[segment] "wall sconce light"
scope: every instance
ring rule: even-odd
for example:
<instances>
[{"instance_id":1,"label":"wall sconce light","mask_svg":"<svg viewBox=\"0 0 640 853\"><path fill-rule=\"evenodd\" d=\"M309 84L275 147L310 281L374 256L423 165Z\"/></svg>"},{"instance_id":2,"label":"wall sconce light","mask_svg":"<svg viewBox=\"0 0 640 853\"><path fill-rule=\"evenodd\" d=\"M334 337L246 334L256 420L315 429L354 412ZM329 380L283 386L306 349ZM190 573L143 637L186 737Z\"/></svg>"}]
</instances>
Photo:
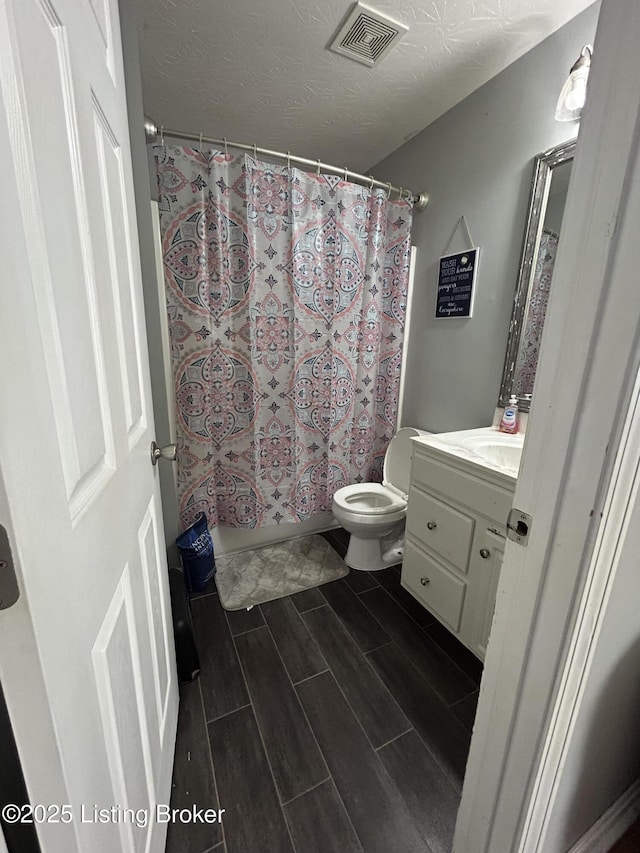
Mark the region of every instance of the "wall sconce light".
<instances>
[{"instance_id":1,"label":"wall sconce light","mask_svg":"<svg viewBox=\"0 0 640 853\"><path fill-rule=\"evenodd\" d=\"M576 121L580 119L586 96L586 89L592 54L592 45L585 45L582 50L580 56L571 69L568 77L562 89L556 106L555 117L556 121Z\"/></svg>"}]
</instances>

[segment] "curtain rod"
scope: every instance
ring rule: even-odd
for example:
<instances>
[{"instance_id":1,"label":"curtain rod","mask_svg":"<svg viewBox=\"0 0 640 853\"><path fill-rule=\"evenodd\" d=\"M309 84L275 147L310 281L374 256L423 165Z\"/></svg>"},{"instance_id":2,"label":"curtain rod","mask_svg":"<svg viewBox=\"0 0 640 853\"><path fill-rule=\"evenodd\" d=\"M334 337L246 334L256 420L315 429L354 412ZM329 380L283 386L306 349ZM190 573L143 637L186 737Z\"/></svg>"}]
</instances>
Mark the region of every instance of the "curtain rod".
<instances>
[{"instance_id":1,"label":"curtain rod","mask_svg":"<svg viewBox=\"0 0 640 853\"><path fill-rule=\"evenodd\" d=\"M201 134L192 134L157 126L153 120L145 115L144 120L145 137L148 144L155 142L159 137L169 136L175 138L216 145L227 146L258 154L277 158L314 168L318 171L331 172L370 186L386 189L389 196L392 191L398 193L399 197L403 197L405 192L413 199L415 211L422 211L427 207L429 199L428 193L423 192L416 195L407 190L377 180L372 177L353 172L346 167L342 168L286 153L271 150L252 145L244 144L206 136Z\"/></svg>"}]
</instances>

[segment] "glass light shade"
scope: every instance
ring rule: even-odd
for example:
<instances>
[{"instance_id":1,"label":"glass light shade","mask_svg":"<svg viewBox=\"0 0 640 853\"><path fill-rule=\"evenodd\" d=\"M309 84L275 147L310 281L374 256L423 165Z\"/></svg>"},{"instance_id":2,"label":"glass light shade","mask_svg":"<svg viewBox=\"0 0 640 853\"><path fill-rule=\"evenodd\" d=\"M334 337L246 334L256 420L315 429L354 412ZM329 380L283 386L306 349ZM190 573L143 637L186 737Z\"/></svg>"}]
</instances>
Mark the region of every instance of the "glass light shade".
<instances>
[{"instance_id":1,"label":"glass light shade","mask_svg":"<svg viewBox=\"0 0 640 853\"><path fill-rule=\"evenodd\" d=\"M557 121L575 121L580 119L581 114L586 98L586 88L589 71L589 67L582 67L571 73L564 85L562 89L556 106L555 117Z\"/></svg>"},{"instance_id":2,"label":"glass light shade","mask_svg":"<svg viewBox=\"0 0 640 853\"><path fill-rule=\"evenodd\" d=\"M558 98L555 113L555 119L559 121L576 121L580 119L582 110L586 99L586 90L591 60L591 46L587 45L582 50L578 61L574 64Z\"/></svg>"}]
</instances>

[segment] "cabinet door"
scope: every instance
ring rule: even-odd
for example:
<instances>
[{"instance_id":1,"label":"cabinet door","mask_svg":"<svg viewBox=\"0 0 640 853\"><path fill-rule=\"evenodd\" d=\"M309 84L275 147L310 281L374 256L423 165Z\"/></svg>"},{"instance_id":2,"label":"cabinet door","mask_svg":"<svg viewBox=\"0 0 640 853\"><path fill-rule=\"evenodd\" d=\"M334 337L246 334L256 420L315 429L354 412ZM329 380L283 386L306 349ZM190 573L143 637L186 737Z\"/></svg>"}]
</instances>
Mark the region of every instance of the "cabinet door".
<instances>
[{"instance_id":1,"label":"cabinet door","mask_svg":"<svg viewBox=\"0 0 640 853\"><path fill-rule=\"evenodd\" d=\"M448 627L457 633L459 629L466 587L466 583L442 566L415 542L407 536L402 572L402 583L428 610L445 622Z\"/></svg>"},{"instance_id":2,"label":"cabinet door","mask_svg":"<svg viewBox=\"0 0 640 853\"><path fill-rule=\"evenodd\" d=\"M409 495L407 521L407 531L429 549L442 557L455 568L464 573L467 569L475 522L472 517L421 489L412 485Z\"/></svg>"},{"instance_id":3,"label":"cabinet door","mask_svg":"<svg viewBox=\"0 0 640 853\"><path fill-rule=\"evenodd\" d=\"M484 660L494 614L498 582L503 560L506 537L506 530L496 527L479 529L473 543L469 569L469 574L474 580L475 594L469 604L473 609L471 648L480 658Z\"/></svg>"}]
</instances>

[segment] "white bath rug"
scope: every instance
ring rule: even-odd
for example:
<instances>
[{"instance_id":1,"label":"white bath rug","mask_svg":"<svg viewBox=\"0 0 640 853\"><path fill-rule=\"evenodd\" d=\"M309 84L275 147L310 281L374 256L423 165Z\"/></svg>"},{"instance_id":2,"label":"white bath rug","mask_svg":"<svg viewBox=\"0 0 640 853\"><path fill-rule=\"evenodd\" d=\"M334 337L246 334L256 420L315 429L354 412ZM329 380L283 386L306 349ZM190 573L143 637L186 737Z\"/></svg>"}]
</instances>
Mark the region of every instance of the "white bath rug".
<instances>
[{"instance_id":1,"label":"white bath rug","mask_svg":"<svg viewBox=\"0 0 640 853\"><path fill-rule=\"evenodd\" d=\"M215 578L221 604L226 610L238 610L293 594L347 576L349 568L326 540L317 534L256 549L223 556L216 558L217 572Z\"/></svg>"}]
</instances>

